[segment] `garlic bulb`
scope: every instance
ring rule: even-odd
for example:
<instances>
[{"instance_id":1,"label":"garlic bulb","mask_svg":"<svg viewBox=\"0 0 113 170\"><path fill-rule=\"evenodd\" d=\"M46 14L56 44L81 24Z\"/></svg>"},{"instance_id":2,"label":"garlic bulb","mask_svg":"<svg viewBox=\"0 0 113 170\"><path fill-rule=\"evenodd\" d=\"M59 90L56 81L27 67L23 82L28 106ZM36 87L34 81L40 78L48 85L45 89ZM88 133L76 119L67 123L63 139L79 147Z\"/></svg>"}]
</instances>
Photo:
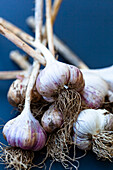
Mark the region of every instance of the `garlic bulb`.
<instances>
[{"instance_id":1,"label":"garlic bulb","mask_svg":"<svg viewBox=\"0 0 113 170\"><path fill-rule=\"evenodd\" d=\"M99 108L102 104L104 101L106 94L107 96L108 90L108 84L100 77L96 74L92 73L85 72L87 73L83 73L83 75L85 82L85 87L81 93L82 101L82 105L87 107L90 108Z\"/></svg>"},{"instance_id":2,"label":"garlic bulb","mask_svg":"<svg viewBox=\"0 0 113 170\"><path fill-rule=\"evenodd\" d=\"M46 111L42 117L41 122L42 126L45 130L46 131L49 133L53 132L55 129L60 128L63 122L63 117L61 113L61 112L56 109L54 104L52 105L51 105L47 111Z\"/></svg>"},{"instance_id":3,"label":"garlic bulb","mask_svg":"<svg viewBox=\"0 0 113 170\"><path fill-rule=\"evenodd\" d=\"M7 97L9 102L12 106L17 107L20 103L24 102L26 94L26 91L28 83L29 78L27 77L26 77L22 79L16 79L11 85L9 89ZM40 100L41 96L37 91L35 87L35 85L32 91L33 100L38 101Z\"/></svg>"},{"instance_id":4,"label":"garlic bulb","mask_svg":"<svg viewBox=\"0 0 113 170\"><path fill-rule=\"evenodd\" d=\"M40 65L40 64L35 61L33 64L33 70L30 76L30 77L27 88L26 93L25 101L25 105L23 110L20 115L13 119L7 122L3 129L3 134L5 138L11 146L23 148L22 149L34 150L39 150L43 148L46 142L46 133L39 123L33 116L31 112L30 107L32 96L32 92L38 73Z\"/></svg>"},{"instance_id":5,"label":"garlic bulb","mask_svg":"<svg viewBox=\"0 0 113 170\"><path fill-rule=\"evenodd\" d=\"M92 140L93 136L94 136L99 133L106 130L113 130L113 114L109 113L107 110L103 109L104 110L100 109L96 110L92 109L88 109L81 111L79 115L76 124L75 122L73 126L74 134L73 139L76 144L78 148L85 150L87 150L91 149L92 145Z\"/></svg>"},{"instance_id":6,"label":"garlic bulb","mask_svg":"<svg viewBox=\"0 0 113 170\"><path fill-rule=\"evenodd\" d=\"M24 79L23 81L19 79L16 79L11 85L9 89L7 97L9 102L12 106L17 107L21 102L22 101L25 99L25 94L28 82L28 79Z\"/></svg>"},{"instance_id":7,"label":"garlic bulb","mask_svg":"<svg viewBox=\"0 0 113 170\"><path fill-rule=\"evenodd\" d=\"M46 67L42 70L38 76L36 84L36 87L38 91L44 98L46 100L50 102L53 102L58 95L58 93L60 90L65 88L65 86L72 89L73 88L77 90L75 91L79 91L78 92L83 90L84 86L84 82L83 77L81 72L77 67L62 63L56 60L55 59L53 56L45 46L39 43L38 42L37 46L44 56L45 56L47 63Z\"/></svg>"},{"instance_id":8,"label":"garlic bulb","mask_svg":"<svg viewBox=\"0 0 113 170\"><path fill-rule=\"evenodd\" d=\"M82 73L84 73L89 72L87 73L91 72L89 73L94 73L101 77L103 79L108 83L109 89L109 90L113 91L113 66L108 67L99 69L81 69Z\"/></svg>"},{"instance_id":9,"label":"garlic bulb","mask_svg":"<svg viewBox=\"0 0 113 170\"><path fill-rule=\"evenodd\" d=\"M46 134L44 130L40 125L38 121L32 115L30 111L26 108L27 109L24 109L22 113L17 117L11 120L6 123L3 129L3 134L8 143L9 144L14 147L19 147L23 149L29 150L33 150L36 151L42 149L44 147L46 140Z\"/></svg>"}]
</instances>

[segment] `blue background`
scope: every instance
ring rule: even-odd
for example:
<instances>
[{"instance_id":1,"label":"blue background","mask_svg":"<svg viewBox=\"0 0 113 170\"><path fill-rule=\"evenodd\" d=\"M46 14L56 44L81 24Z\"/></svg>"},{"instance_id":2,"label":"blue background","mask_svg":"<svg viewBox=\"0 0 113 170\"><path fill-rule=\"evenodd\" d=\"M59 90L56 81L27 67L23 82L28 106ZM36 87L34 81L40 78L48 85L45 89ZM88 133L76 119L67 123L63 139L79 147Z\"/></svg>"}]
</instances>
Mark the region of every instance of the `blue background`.
<instances>
[{"instance_id":1,"label":"blue background","mask_svg":"<svg viewBox=\"0 0 113 170\"><path fill-rule=\"evenodd\" d=\"M64 0L62 4L54 26L54 31L73 51L91 68L96 68L108 66L113 64L113 0ZM34 4L34 0L0 0L0 16L10 21L30 34L33 35L32 31L26 26L25 19L29 16L33 14ZM6 81L0 81L0 125L7 121L15 116L13 109L9 104L7 100L7 92L10 85L12 81L10 79ZM20 69L9 59L9 51L17 49L17 47L0 35L0 71L12 70L16 70ZM79 170L105 170L105 169L109 170L113 169L113 165L108 161L98 161L94 153L90 152L85 157L80 160L80 166ZM64 169L60 164L55 163L53 166L53 169ZM5 143L2 134L0 134L0 141ZM0 165L0 169L4 169L4 165ZM49 161L47 161L47 165L49 165Z\"/></svg>"}]
</instances>

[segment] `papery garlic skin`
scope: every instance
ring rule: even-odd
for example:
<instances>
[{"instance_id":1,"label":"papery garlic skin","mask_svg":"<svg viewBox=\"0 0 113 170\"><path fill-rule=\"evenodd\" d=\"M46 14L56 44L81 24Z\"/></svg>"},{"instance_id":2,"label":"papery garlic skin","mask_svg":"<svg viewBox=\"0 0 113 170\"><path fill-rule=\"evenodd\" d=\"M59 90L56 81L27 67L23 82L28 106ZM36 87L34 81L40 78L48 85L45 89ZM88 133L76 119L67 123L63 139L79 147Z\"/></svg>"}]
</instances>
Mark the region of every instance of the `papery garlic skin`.
<instances>
[{"instance_id":1,"label":"papery garlic skin","mask_svg":"<svg viewBox=\"0 0 113 170\"><path fill-rule=\"evenodd\" d=\"M77 119L77 121L78 122L74 123L73 128L74 134L73 139L78 148L85 150L87 150L91 149L92 145L92 136L97 134L105 130L113 130L113 114L109 113L107 110L103 109L97 109L99 110L91 109L87 109L82 111L81 111Z\"/></svg>"},{"instance_id":2,"label":"papery garlic skin","mask_svg":"<svg viewBox=\"0 0 113 170\"><path fill-rule=\"evenodd\" d=\"M113 102L113 92L110 90L108 90L108 98L110 102Z\"/></svg>"},{"instance_id":3,"label":"papery garlic skin","mask_svg":"<svg viewBox=\"0 0 113 170\"><path fill-rule=\"evenodd\" d=\"M41 121L42 126L45 130L46 131L49 133L51 133L56 129L60 128L63 122L63 116L61 112L56 109L54 104L52 105L51 105L47 111L43 114Z\"/></svg>"},{"instance_id":4,"label":"papery garlic skin","mask_svg":"<svg viewBox=\"0 0 113 170\"><path fill-rule=\"evenodd\" d=\"M113 91L113 65L108 67L97 69L81 69L81 70L83 74L87 72L89 73L93 73L98 75L99 76L104 80L106 81L109 87L109 90Z\"/></svg>"},{"instance_id":5,"label":"papery garlic skin","mask_svg":"<svg viewBox=\"0 0 113 170\"><path fill-rule=\"evenodd\" d=\"M101 106L105 99L105 97L108 93L108 84L100 77L96 74L92 73L85 72L87 73L83 73L83 75L85 82L85 86L82 92L81 93L82 101L82 105L87 107L90 108L99 108Z\"/></svg>"},{"instance_id":6,"label":"papery garlic skin","mask_svg":"<svg viewBox=\"0 0 113 170\"><path fill-rule=\"evenodd\" d=\"M24 101L26 95L26 91L29 79L28 76L26 79L26 77L22 79L16 79L11 85L9 89L7 97L9 102L12 106L16 107L21 103L23 102L21 101ZM38 101L40 100L41 96L37 91L35 87L34 88L32 92L33 98L34 100L34 98Z\"/></svg>"},{"instance_id":7,"label":"papery garlic skin","mask_svg":"<svg viewBox=\"0 0 113 170\"><path fill-rule=\"evenodd\" d=\"M43 148L45 144L47 136L45 131L41 126L38 121L33 117L31 113L26 113L28 114L24 113L28 111L29 110L23 110L23 113L17 117L11 120L6 123L3 129L3 133L4 137L11 146L15 147L19 147L26 150L30 150L37 151Z\"/></svg>"},{"instance_id":8,"label":"papery garlic skin","mask_svg":"<svg viewBox=\"0 0 113 170\"><path fill-rule=\"evenodd\" d=\"M7 97L9 102L12 106L17 107L18 105L19 104L20 104L23 99L24 101L25 96L25 92L27 87L28 79L24 79L24 83L22 80L18 79L16 79L11 85L9 89Z\"/></svg>"},{"instance_id":9,"label":"papery garlic skin","mask_svg":"<svg viewBox=\"0 0 113 170\"><path fill-rule=\"evenodd\" d=\"M84 86L84 80L81 71L76 67L72 66L56 61L52 63L51 66L46 66L46 68L40 72L40 73L37 79L36 86L39 93L43 96L45 100L52 102L57 98L58 94L58 90L63 89L65 85L70 88L72 89L73 88L79 91L83 90Z\"/></svg>"}]
</instances>

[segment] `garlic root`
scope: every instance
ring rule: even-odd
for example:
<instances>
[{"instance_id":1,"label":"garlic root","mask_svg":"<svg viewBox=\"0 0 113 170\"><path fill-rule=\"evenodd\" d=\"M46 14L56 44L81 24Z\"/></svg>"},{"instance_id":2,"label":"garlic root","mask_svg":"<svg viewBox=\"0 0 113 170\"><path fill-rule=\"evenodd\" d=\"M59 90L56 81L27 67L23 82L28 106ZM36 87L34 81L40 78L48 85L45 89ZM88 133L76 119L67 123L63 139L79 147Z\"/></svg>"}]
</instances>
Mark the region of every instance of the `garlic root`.
<instances>
[{"instance_id":1,"label":"garlic root","mask_svg":"<svg viewBox=\"0 0 113 170\"><path fill-rule=\"evenodd\" d=\"M7 169L9 168L22 169L26 170L30 169L33 165L34 154L33 151L27 151L26 149L26 151L19 148L5 146L4 144L1 144L0 149L0 160L1 160L0 162L5 164Z\"/></svg>"}]
</instances>

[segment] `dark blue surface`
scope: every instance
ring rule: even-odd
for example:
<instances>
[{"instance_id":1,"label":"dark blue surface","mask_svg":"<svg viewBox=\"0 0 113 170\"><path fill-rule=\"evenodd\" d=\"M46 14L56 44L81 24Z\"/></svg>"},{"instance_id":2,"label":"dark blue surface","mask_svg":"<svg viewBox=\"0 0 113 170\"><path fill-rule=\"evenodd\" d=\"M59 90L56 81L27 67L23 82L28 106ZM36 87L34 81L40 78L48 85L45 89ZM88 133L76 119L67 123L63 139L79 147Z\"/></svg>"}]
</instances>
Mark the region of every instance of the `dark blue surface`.
<instances>
[{"instance_id":1,"label":"dark blue surface","mask_svg":"<svg viewBox=\"0 0 113 170\"><path fill-rule=\"evenodd\" d=\"M63 2L54 26L54 32L85 62L88 66L92 68L108 66L113 64L113 0L100 0L102 1L96 0L64 0ZM26 26L25 19L29 16L33 14L34 1L30 0L0 0L0 16L10 21L30 34L33 35L32 31ZM0 35L0 70L16 70L20 69L9 59L9 52L12 50L17 49L17 47ZM9 104L7 100L7 92L10 85L12 81L0 81L0 116L5 122L14 117L15 113L11 114L13 108ZM89 152L86 157L82 158L80 161L80 166L79 170L113 170L113 164L107 161L102 162L97 160L95 154ZM54 163L53 169L63 169L62 165ZM3 138L2 134L0 134L0 141L5 142ZM4 165L0 165L0 169L4 169ZM0 118L0 124L3 124L3 122ZM46 163L49 165L49 162Z\"/></svg>"}]
</instances>

